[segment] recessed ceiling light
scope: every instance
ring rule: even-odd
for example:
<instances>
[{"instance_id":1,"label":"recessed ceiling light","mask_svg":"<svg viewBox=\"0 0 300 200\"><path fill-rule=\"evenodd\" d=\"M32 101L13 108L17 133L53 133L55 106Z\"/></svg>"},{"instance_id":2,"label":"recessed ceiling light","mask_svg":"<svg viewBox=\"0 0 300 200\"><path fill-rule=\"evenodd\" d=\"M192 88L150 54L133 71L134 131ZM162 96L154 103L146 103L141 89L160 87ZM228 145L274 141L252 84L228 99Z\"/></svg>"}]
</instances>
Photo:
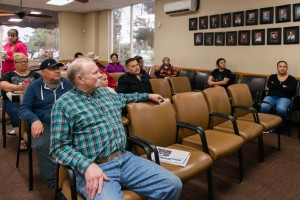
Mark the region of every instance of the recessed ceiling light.
<instances>
[{"instance_id":1,"label":"recessed ceiling light","mask_svg":"<svg viewBox=\"0 0 300 200\"><path fill-rule=\"evenodd\" d=\"M31 11L30 14L41 14L41 12L37 11Z\"/></svg>"},{"instance_id":2,"label":"recessed ceiling light","mask_svg":"<svg viewBox=\"0 0 300 200\"><path fill-rule=\"evenodd\" d=\"M24 19L12 18L11 18L7 21L14 22L20 22Z\"/></svg>"},{"instance_id":3,"label":"recessed ceiling light","mask_svg":"<svg viewBox=\"0 0 300 200\"><path fill-rule=\"evenodd\" d=\"M48 4L59 6L62 6L73 2L75 0L51 0L46 3Z\"/></svg>"}]
</instances>

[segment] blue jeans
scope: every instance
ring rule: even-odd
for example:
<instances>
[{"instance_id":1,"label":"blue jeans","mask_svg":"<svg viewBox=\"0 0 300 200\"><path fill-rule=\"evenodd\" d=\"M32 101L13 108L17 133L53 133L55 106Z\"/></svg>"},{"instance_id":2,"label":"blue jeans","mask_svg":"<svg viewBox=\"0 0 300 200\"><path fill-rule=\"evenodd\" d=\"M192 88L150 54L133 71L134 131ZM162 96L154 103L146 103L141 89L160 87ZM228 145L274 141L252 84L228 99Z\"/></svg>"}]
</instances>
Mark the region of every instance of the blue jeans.
<instances>
[{"instance_id":1,"label":"blue jeans","mask_svg":"<svg viewBox=\"0 0 300 200\"><path fill-rule=\"evenodd\" d=\"M272 96L267 96L262 100L268 102L272 103L271 104L263 103L261 106L261 112L264 113L269 113L274 106L275 106L276 111L277 115L281 117L284 121L286 119L287 115L287 111L290 106L292 102L292 100L288 98L284 98Z\"/></svg>"},{"instance_id":2,"label":"blue jeans","mask_svg":"<svg viewBox=\"0 0 300 200\"><path fill-rule=\"evenodd\" d=\"M95 200L119 200L123 199L121 189L126 189L134 191L144 196L148 199L163 200L175 200L179 198L182 188L182 184L179 178L159 165L158 165L153 162L135 155L130 152L126 152L125 154L113 160L106 163L100 164L99 166L110 180L109 182L104 182L103 187L101 194L96 194ZM86 183L84 175L82 175L75 170L77 186L77 191L85 196L86 200L88 198L86 191Z\"/></svg>"},{"instance_id":3,"label":"blue jeans","mask_svg":"<svg viewBox=\"0 0 300 200\"><path fill-rule=\"evenodd\" d=\"M10 120L12 127L19 127L19 119L18 110L20 106L20 102L11 102L10 100L6 100L5 103L5 108L7 113L10 117Z\"/></svg>"}]
</instances>

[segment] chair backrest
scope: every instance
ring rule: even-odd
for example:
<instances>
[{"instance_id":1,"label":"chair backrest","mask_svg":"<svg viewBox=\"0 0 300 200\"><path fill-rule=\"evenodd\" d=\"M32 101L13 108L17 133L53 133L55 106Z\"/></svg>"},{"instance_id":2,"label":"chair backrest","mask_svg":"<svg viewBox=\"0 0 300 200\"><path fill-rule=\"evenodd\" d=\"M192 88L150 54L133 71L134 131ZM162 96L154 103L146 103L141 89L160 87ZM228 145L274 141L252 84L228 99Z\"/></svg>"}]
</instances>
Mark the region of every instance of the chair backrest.
<instances>
[{"instance_id":1,"label":"chair backrest","mask_svg":"<svg viewBox=\"0 0 300 200\"><path fill-rule=\"evenodd\" d=\"M188 78L190 82L190 84L193 88L193 82L195 74L196 73L195 70L182 70L180 71L178 76L180 77L185 76L183 77L188 77Z\"/></svg>"},{"instance_id":2,"label":"chair backrest","mask_svg":"<svg viewBox=\"0 0 300 200\"><path fill-rule=\"evenodd\" d=\"M206 87L208 79L211 74L211 72L197 72L197 73L194 78L193 90L198 90L203 91Z\"/></svg>"},{"instance_id":3,"label":"chair backrest","mask_svg":"<svg viewBox=\"0 0 300 200\"><path fill-rule=\"evenodd\" d=\"M247 84L250 90L252 97L252 99L257 100L262 100L263 98L264 93L265 89L266 83L267 78L264 76L259 76L247 75L243 75L241 81L241 83L243 83Z\"/></svg>"},{"instance_id":4,"label":"chair backrest","mask_svg":"<svg viewBox=\"0 0 300 200\"><path fill-rule=\"evenodd\" d=\"M132 130L132 135L137 136L150 142L158 146L168 146L176 142L177 129L176 124L175 112L170 99L164 99L164 103L158 104L151 102L145 102L131 103L127 104L128 115L130 122ZM140 154L145 152L144 151L139 151L134 153Z\"/></svg>"},{"instance_id":5,"label":"chair backrest","mask_svg":"<svg viewBox=\"0 0 300 200\"><path fill-rule=\"evenodd\" d=\"M149 66L144 66L143 68L146 72L147 73L150 75L150 73L151 67Z\"/></svg>"},{"instance_id":6,"label":"chair backrest","mask_svg":"<svg viewBox=\"0 0 300 200\"><path fill-rule=\"evenodd\" d=\"M188 92L192 91L190 82L188 78L189 77L171 77L173 78L169 78L170 86L171 84L172 93L175 94L181 93L184 92Z\"/></svg>"},{"instance_id":7,"label":"chair backrest","mask_svg":"<svg viewBox=\"0 0 300 200\"><path fill-rule=\"evenodd\" d=\"M166 79L150 79L151 86L154 93L159 94L162 96L162 97L171 99L172 95L172 93L169 81Z\"/></svg>"},{"instance_id":8,"label":"chair backrest","mask_svg":"<svg viewBox=\"0 0 300 200\"><path fill-rule=\"evenodd\" d=\"M235 105L241 105L249 107L252 107L252 98L251 93L247 84L241 83L239 84L230 85L227 89L228 92L231 98L232 104ZM235 117L239 117L247 114L251 112L249 110L241 109L234 109L234 115Z\"/></svg>"},{"instance_id":9,"label":"chair backrest","mask_svg":"<svg viewBox=\"0 0 300 200\"><path fill-rule=\"evenodd\" d=\"M224 114L229 115L231 115L231 106L229 98L225 88L223 87L218 86L216 87L208 88L203 91L206 101L208 105L209 112L215 112ZM218 117L210 117L210 126L215 126L226 121L226 119Z\"/></svg>"},{"instance_id":10,"label":"chair backrest","mask_svg":"<svg viewBox=\"0 0 300 200\"><path fill-rule=\"evenodd\" d=\"M121 77L119 76L121 76L125 73L121 72L119 73L109 73L112 77L115 82L117 83L119 78Z\"/></svg>"},{"instance_id":11,"label":"chair backrest","mask_svg":"<svg viewBox=\"0 0 300 200\"><path fill-rule=\"evenodd\" d=\"M238 83L239 75L237 74L231 74L231 77L227 85L230 86L228 85L237 84Z\"/></svg>"},{"instance_id":12,"label":"chair backrest","mask_svg":"<svg viewBox=\"0 0 300 200\"><path fill-rule=\"evenodd\" d=\"M208 107L204 97L203 93L199 92L185 92L187 93L182 93L175 95L172 97L173 103L176 113L176 117L177 121L181 121L190 123L200 127L204 130L208 129L209 118ZM181 140L186 137L195 134L195 132L187 129L181 129L180 127L178 136L178 142L181 143Z\"/></svg>"}]
</instances>

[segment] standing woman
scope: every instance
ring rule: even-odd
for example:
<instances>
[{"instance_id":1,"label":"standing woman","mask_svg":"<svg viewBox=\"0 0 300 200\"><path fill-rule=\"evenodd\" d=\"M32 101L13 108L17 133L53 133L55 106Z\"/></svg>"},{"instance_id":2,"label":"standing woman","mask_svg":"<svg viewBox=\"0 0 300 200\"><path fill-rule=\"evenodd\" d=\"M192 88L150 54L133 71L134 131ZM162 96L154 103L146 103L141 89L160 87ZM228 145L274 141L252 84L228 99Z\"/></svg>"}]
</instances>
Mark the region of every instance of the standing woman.
<instances>
[{"instance_id":1,"label":"standing woman","mask_svg":"<svg viewBox=\"0 0 300 200\"><path fill-rule=\"evenodd\" d=\"M13 98L12 93L15 91L21 92L25 91L28 85L33 81L41 77L37 72L29 71L28 68L28 57L21 53L15 53L14 55L15 71L6 73L0 80L0 87L2 91L3 100L5 101L5 107L6 111L10 117L11 124L15 131L15 133L18 133L19 121L18 110L20 106L20 101L19 96L14 96L17 98ZM26 150L27 148L26 142L23 139L21 142L20 150Z\"/></svg>"},{"instance_id":2,"label":"standing woman","mask_svg":"<svg viewBox=\"0 0 300 200\"><path fill-rule=\"evenodd\" d=\"M118 54L116 53L112 53L110 57L112 62L107 65L106 70L109 73L113 73L124 72L125 74L125 69L123 65L122 66L118 60Z\"/></svg>"},{"instance_id":3,"label":"standing woman","mask_svg":"<svg viewBox=\"0 0 300 200\"><path fill-rule=\"evenodd\" d=\"M4 47L4 51L7 52L3 54L2 57L2 68L1 73L2 75L6 73L7 72L11 72L15 70L14 61L14 56L13 58L14 53L18 53L16 52L23 53L28 58L27 49L23 42L19 41L18 35L18 31L15 29L10 29L7 34L8 34L8 42Z\"/></svg>"}]
</instances>

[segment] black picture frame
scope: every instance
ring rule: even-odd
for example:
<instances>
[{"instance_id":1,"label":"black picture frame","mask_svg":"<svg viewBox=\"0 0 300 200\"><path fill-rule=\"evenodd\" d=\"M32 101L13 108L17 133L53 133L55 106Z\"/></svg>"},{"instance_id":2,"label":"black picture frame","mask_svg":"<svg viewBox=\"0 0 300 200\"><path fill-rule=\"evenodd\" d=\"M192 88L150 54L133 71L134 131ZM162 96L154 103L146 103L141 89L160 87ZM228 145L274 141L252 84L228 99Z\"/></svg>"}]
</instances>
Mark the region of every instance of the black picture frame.
<instances>
[{"instance_id":1,"label":"black picture frame","mask_svg":"<svg viewBox=\"0 0 300 200\"><path fill-rule=\"evenodd\" d=\"M267 44L270 45L281 45L282 41L281 40L282 28L271 28L267 29Z\"/></svg>"},{"instance_id":2,"label":"black picture frame","mask_svg":"<svg viewBox=\"0 0 300 200\"><path fill-rule=\"evenodd\" d=\"M199 30L206 29L208 29L208 16L202 16L204 17L199 17Z\"/></svg>"},{"instance_id":3,"label":"black picture frame","mask_svg":"<svg viewBox=\"0 0 300 200\"><path fill-rule=\"evenodd\" d=\"M260 24L273 24L274 22L274 7L268 7L266 8L261 8L260 11Z\"/></svg>"},{"instance_id":4,"label":"black picture frame","mask_svg":"<svg viewBox=\"0 0 300 200\"><path fill-rule=\"evenodd\" d=\"M294 26L292 27L284 27L283 32L283 38L284 44L299 44L299 26Z\"/></svg>"},{"instance_id":5,"label":"black picture frame","mask_svg":"<svg viewBox=\"0 0 300 200\"><path fill-rule=\"evenodd\" d=\"M224 13L226 14L221 14L221 26L222 28L231 27L231 13Z\"/></svg>"},{"instance_id":6,"label":"black picture frame","mask_svg":"<svg viewBox=\"0 0 300 200\"><path fill-rule=\"evenodd\" d=\"M232 19L233 27L244 26L244 11L240 11L238 12L233 12L232 15Z\"/></svg>"},{"instance_id":7,"label":"black picture frame","mask_svg":"<svg viewBox=\"0 0 300 200\"><path fill-rule=\"evenodd\" d=\"M204 45L207 46L213 46L214 44L214 33L212 32L208 32L204 33Z\"/></svg>"},{"instance_id":8,"label":"black picture frame","mask_svg":"<svg viewBox=\"0 0 300 200\"><path fill-rule=\"evenodd\" d=\"M224 46L225 44L225 32L216 32L215 35L215 46Z\"/></svg>"},{"instance_id":9,"label":"black picture frame","mask_svg":"<svg viewBox=\"0 0 300 200\"><path fill-rule=\"evenodd\" d=\"M198 18L189 18L189 29L190 31L197 30L198 26L197 28L198 22Z\"/></svg>"},{"instance_id":10,"label":"black picture frame","mask_svg":"<svg viewBox=\"0 0 300 200\"><path fill-rule=\"evenodd\" d=\"M252 30L252 45L265 45L265 29L254 29L256 30Z\"/></svg>"},{"instance_id":11,"label":"black picture frame","mask_svg":"<svg viewBox=\"0 0 300 200\"><path fill-rule=\"evenodd\" d=\"M293 4L293 20L294 22L299 21L300 21L300 3L296 4Z\"/></svg>"},{"instance_id":12,"label":"black picture frame","mask_svg":"<svg viewBox=\"0 0 300 200\"><path fill-rule=\"evenodd\" d=\"M250 30L240 30L242 31L238 31L238 45L243 46L249 46L250 44Z\"/></svg>"},{"instance_id":13,"label":"black picture frame","mask_svg":"<svg viewBox=\"0 0 300 200\"><path fill-rule=\"evenodd\" d=\"M220 26L220 15L211 15L210 18L210 28L213 29L221 27Z\"/></svg>"},{"instance_id":14,"label":"black picture frame","mask_svg":"<svg viewBox=\"0 0 300 200\"><path fill-rule=\"evenodd\" d=\"M229 46L236 46L237 44L237 31L229 31L231 32L226 32L226 45Z\"/></svg>"},{"instance_id":15,"label":"black picture frame","mask_svg":"<svg viewBox=\"0 0 300 200\"><path fill-rule=\"evenodd\" d=\"M254 9L252 10L248 10L244 13L246 13L245 16L246 26L253 25L257 25L258 23L258 9Z\"/></svg>"},{"instance_id":16,"label":"black picture frame","mask_svg":"<svg viewBox=\"0 0 300 200\"><path fill-rule=\"evenodd\" d=\"M199 46L203 45L203 33L202 32L200 33L194 33L194 46Z\"/></svg>"},{"instance_id":17,"label":"black picture frame","mask_svg":"<svg viewBox=\"0 0 300 200\"><path fill-rule=\"evenodd\" d=\"M280 23L289 22L291 21L291 4L286 4L288 5L276 6L275 13L276 11L276 23Z\"/></svg>"}]
</instances>

